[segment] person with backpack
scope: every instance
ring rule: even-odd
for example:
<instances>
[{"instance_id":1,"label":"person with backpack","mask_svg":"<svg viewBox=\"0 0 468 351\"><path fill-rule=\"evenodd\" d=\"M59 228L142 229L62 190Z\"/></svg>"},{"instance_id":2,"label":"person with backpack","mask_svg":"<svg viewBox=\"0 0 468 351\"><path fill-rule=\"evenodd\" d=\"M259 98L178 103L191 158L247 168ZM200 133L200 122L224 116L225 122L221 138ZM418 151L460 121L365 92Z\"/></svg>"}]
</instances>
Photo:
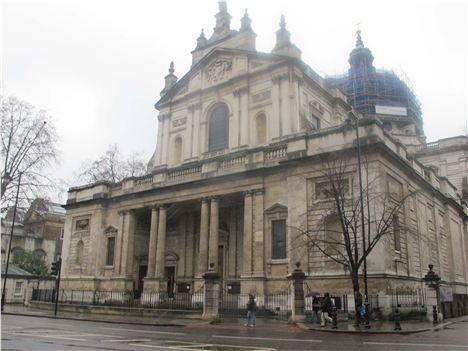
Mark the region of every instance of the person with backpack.
<instances>
[{"instance_id":1,"label":"person with backpack","mask_svg":"<svg viewBox=\"0 0 468 351\"><path fill-rule=\"evenodd\" d=\"M332 301L328 292L325 294L321 304L321 327L325 327L327 321L331 323L332 321L331 314L333 306L333 305Z\"/></svg>"},{"instance_id":2,"label":"person with backpack","mask_svg":"<svg viewBox=\"0 0 468 351\"><path fill-rule=\"evenodd\" d=\"M320 317L319 313L320 307L320 297L319 295L315 295L313 296L312 305L312 309L311 322L314 323L320 323Z\"/></svg>"},{"instance_id":3,"label":"person with backpack","mask_svg":"<svg viewBox=\"0 0 468 351\"><path fill-rule=\"evenodd\" d=\"M249 294L249 299L247 305L247 324L245 324L245 326L250 327L255 327L256 323L256 304L255 297L251 294Z\"/></svg>"}]
</instances>

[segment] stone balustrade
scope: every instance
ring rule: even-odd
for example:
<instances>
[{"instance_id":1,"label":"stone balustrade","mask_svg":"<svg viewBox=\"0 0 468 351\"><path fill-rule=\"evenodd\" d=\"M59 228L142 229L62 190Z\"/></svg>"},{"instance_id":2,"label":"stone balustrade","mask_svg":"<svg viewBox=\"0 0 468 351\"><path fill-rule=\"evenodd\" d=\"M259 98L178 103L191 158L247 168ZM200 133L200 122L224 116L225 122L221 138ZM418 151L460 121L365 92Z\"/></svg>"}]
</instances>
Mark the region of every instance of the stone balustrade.
<instances>
[{"instance_id":1,"label":"stone balustrade","mask_svg":"<svg viewBox=\"0 0 468 351\"><path fill-rule=\"evenodd\" d=\"M247 169L274 167L284 160L307 156L311 156L328 151L333 151L356 144L354 128L345 125L341 125L320 130L308 135L304 134L298 135L276 144L228 153L224 151L210 154L204 154L203 158L190 164L174 168L162 166L151 174L140 177L129 178L115 184L101 182L80 187L76 187L69 190L67 203L79 202L99 198L106 198L139 191L223 175L243 172ZM363 146L370 143L381 143L403 159L418 173L425 178L435 187L452 197L452 186L445 180L441 181L433 171L425 167L419 162L413 158L408 158L407 149L383 129L377 121L365 120L359 127Z\"/></svg>"}]
</instances>

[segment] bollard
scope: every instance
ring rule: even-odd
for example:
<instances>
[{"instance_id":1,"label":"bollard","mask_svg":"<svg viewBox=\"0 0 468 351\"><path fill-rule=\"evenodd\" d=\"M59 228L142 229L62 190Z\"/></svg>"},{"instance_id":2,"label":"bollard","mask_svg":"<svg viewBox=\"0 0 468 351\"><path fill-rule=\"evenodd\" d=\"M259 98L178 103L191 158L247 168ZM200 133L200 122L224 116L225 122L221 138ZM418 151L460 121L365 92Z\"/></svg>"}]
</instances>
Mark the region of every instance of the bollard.
<instances>
[{"instance_id":1,"label":"bollard","mask_svg":"<svg viewBox=\"0 0 468 351\"><path fill-rule=\"evenodd\" d=\"M335 306L332 309L332 329L338 329L337 324L337 310Z\"/></svg>"},{"instance_id":2,"label":"bollard","mask_svg":"<svg viewBox=\"0 0 468 351\"><path fill-rule=\"evenodd\" d=\"M395 331L400 330L401 330L401 326L400 322L401 318L401 314L399 310L400 305L397 305L397 308L395 309L394 316L395 327L394 328Z\"/></svg>"},{"instance_id":3,"label":"bollard","mask_svg":"<svg viewBox=\"0 0 468 351\"><path fill-rule=\"evenodd\" d=\"M432 310L433 316L433 324L437 324L438 322L438 315L437 308L434 304L433 308L433 312Z\"/></svg>"}]
</instances>

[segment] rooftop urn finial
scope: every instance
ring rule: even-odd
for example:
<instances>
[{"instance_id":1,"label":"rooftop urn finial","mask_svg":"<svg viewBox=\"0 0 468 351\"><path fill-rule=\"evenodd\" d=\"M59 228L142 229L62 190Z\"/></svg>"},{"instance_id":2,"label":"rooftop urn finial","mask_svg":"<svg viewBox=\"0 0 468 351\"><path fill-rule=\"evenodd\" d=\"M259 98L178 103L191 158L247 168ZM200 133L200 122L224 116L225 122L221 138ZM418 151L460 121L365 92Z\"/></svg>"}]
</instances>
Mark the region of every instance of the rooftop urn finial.
<instances>
[{"instance_id":1,"label":"rooftop urn finial","mask_svg":"<svg viewBox=\"0 0 468 351\"><path fill-rule=\"evenodd\" d=\"M291 42L290 37L290 33L286 28L286 24L285 17L282 13L280 20L280 29L276 33L276 43L272 53L279 54L299 58L300 60L301 55L301 51Z\"/></svg>"},{"instance_id":2,"label":"rooftop urn finial","mask_svg":"<svg viewBox=\"0 0 468 351\"><path fill-rule=\"evenodd\" d=\"M372 54L370 50L364 46L363 41L361 35L361 29L359 28L359 24L357 24L356 36L356 41L355 48L351 51L350 56L348 62L350 63L351 69L360 69L364 68L372 70L374 69L372 64L374 59Z\"/></svg>"},{"instance_id":3,"label":"rooftop urn finial","mask_svg":"<svg viewBox=\"0 0 468 351\"><path fill-rule=\"evenodd\" d=\"M282 13L280 21L280 28L276 33L276 45L274 50L280 49L287 46L291 46L292 44L290 40L290 34L286 27L285 17Z\"/></svg>"},{"instance_id":4,"label":"rooftop urn finial","mask_svg":"<svg viewBox=\"0 0 468 351\"><path fill-rule=\"evenodd\" d=\"M283 13L280 18L280 28L281 30L285 30L286 28L286 26L285 17Z\"/></svg>"},{"instance_id":5,"label":"rooftop urn finial","mask_svg":"<svg viewBox=\"0 0 468 351\"><path fill-rule=\"evenodd\" d=\"M176 83L178 78L174 75L175 70L174 67L174 63L172 60L170 63L169 71L168 69L169 73L165 78L165 84L164 88L161 92L160 95L162 96L166 94L168 90L173 87Z\"/></svg>"},{"instance_id":6,"label":"rooftop urn finial","mask_svg":"<svg viewBox=\"0 0 468 351\"><path fill-rule=\"evenodd\" d=\"M246 31L251 31L253 32L251 25L251 21L252 22L248 15L247 10L246 8L245 11L244 15L241 20L241 26L240 30L241 32Z\"/></svg>"},{"instance_id":7,"label":"rooftop urn finial","mask_svg":"<svg viewBox=\"0 0 468 351\"><path fill-rule=\"evenodd\" d=\"M172 75L173 75L175 71L174 67L174 63L172 60L170 63L169 73Z\"/></svg>"},{"instance_id":8,"label":"rooftop urn finial","mask_svg":"<svg viewBox=\"0 0 468 351\"><path fill-rule=\"evenodd\" d=\"M203 47L207 44L207 40L204 33L204 29L202 27L199 37L197 39L197 45L196 49L202 48Z\"/></svg>"},{"instance_id":9,"label":"rooftop urn finial","mask_svg":"<svg viewBox=\"0 0 468 351\"><path fill-rule=\"evenodd\" d=\"M356 30L357 35L356 44L356 48L364 48L364 46L361 36L361 31L358 26L357 32Z\"/></svg>"}]
</instances>

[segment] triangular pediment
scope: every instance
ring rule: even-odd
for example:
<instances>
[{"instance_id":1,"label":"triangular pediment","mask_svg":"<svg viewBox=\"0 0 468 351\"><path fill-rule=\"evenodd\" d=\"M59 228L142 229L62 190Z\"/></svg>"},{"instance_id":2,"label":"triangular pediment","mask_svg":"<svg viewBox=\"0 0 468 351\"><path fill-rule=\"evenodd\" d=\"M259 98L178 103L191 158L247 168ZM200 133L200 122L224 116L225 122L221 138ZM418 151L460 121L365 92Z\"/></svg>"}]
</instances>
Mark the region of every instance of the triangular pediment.
<instances>
[{"instance_id":1,"label":"triangular pediment","mask_svg":"<svg viewBox=\"0 0 468 351\"><path fill-rule=\"evenodd\" d=\"M278 203L276 203L267 209L265 211L266 214L269 214L281 212L288 212L288 208L285 206Z\"/></svg>"},{"instance_id":2,"label":"triangular pediment","mask_svg":"<svg viewBox=\"0 0 468 351\"><path fill-rule=\"evenodd\" d=\"M214 48L203 58L188 71L155 105L156 109L170 101L199 90L207 89L226 82L233 78L247 74L252 74L264 69L271 65L288 59L284 57L272 54L254 52L245 50L221 48Z\"/></svg>"}]
</instances>

